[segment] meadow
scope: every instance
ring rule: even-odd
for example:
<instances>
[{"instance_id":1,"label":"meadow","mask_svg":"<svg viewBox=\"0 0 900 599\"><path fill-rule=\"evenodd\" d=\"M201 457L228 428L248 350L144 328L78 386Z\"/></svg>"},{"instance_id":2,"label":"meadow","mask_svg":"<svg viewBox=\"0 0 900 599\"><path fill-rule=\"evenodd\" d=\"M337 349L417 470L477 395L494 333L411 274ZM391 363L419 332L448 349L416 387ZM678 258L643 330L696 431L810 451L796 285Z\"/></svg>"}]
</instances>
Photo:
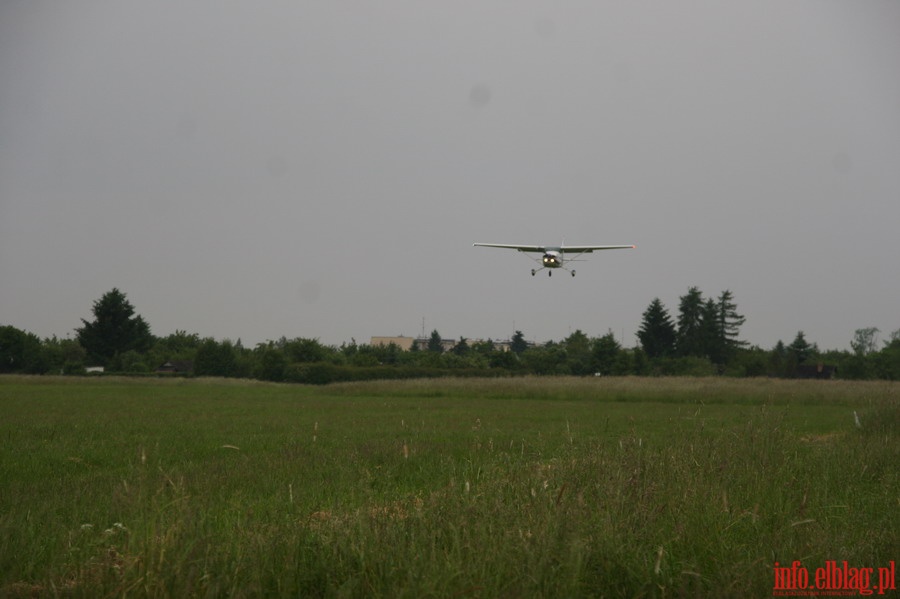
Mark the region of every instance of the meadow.
<instances>
[{"instance_id":1,"label":"meadow","mask_svg":"<svg viewBox=\"0 0 900 599\"><path fill-rule=\"evenodd\" d=\"M139 379L0 376L0 597L756 597L773 595L773 567L798 561L811 572L829 561L870 568L886 567L900 555L900 384L883 382L800 381L705 378L584 378L452 379L338 384L320 387L209 379Z\"/></svg>"}]
</instances>

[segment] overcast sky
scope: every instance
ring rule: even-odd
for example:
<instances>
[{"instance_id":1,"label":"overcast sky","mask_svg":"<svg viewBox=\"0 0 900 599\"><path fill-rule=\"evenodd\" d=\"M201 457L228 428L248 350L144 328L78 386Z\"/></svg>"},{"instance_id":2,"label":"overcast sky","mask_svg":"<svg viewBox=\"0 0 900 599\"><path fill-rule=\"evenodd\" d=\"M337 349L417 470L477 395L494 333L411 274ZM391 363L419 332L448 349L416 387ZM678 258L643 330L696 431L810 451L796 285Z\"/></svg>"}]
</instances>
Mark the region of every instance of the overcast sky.
<instances>
[{"instance_id":1,"label":"overcast sky","mask_svg":"<svg viewBox=\"0 0 900 599\"><path fill-rule=\"evenodd\" d=\"M767 349L801 331L823 349L847 349L856 328L879 327L883 340L900 325L900 1L603 2L489 1L421 2L229 1L155 2L2 0L0 4L0 321L43 336L69 336L102 294L117 286L160 336L180 330L253 344L278 337L315 337L331 345L383 335L416 335L436 329L445 337L506 339L520 329L528 340L561 340L577 328L594 337L611 330L631 347L644 310L658 296L675 317L680 296L695 285L708 297L730 288L746 320L741 338ZM578 275L530 276L533 263L516 251L472 247L473 242L557 244L637 244L637 249L595 253L577 267Z\"/></svg>"}]
</instances>

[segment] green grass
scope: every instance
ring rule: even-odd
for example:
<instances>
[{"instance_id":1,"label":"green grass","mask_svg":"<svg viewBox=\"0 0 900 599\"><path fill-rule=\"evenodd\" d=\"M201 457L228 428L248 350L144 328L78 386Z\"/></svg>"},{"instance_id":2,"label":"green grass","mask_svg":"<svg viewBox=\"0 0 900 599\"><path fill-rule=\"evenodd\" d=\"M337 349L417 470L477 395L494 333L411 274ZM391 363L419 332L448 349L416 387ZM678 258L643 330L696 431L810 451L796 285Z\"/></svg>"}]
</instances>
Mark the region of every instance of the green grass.
<instances>
[{"instance_id":1,"label":"green grass","mask_svg":"<svg viewBox=\"0 0 900 599\"><path fill-rule=\"evenodd\" d=\"M98 596L571 597L772 596L773 563L799 560L815 569L830 559L877 569L900 557L900 479L900 384L709 379L512 379L385 382L309 387L231 381L0 377L0 596ZM854 426L854 410L864 426Z\"/></svg>"}]
</instances>

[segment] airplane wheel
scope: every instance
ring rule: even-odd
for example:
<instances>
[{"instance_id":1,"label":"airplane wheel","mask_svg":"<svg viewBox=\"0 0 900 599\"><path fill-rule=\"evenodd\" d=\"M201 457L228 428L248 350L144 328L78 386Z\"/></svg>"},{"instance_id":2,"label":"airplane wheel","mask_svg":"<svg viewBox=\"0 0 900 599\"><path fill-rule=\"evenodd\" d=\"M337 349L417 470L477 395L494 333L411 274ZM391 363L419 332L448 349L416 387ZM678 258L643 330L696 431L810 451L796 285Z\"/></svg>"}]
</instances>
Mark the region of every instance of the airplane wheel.
<instances>
[{"instance_id":1,"label":"airplane wheel","mask_svg":"<svg viewBox=\"0 0 900 599\"><path fill-rule=\"evenodd\" d=\"M552 276L552 271L548 271L548 276Z\"/></svg>"},{"instance_id":2,"label":"airplane wheel","mask_svg":"<svg viewBox=\"0 0 900 599\"><path fill-rule=\"evenodd\" d=\"M575 270L571 271L571 276L574 277L575 275L575 271L573 271Z\"/></svg>"},{"instance_id":3,"label":"airplane wheel","mask_svg":"<svg viewBox=\"0 0 900 599\"><path fill-rule=\"evenodd\" d=\"M531 275L534 276L535 276L536 272L533 268L531 271Z\"/></svg>"}]
</instances>

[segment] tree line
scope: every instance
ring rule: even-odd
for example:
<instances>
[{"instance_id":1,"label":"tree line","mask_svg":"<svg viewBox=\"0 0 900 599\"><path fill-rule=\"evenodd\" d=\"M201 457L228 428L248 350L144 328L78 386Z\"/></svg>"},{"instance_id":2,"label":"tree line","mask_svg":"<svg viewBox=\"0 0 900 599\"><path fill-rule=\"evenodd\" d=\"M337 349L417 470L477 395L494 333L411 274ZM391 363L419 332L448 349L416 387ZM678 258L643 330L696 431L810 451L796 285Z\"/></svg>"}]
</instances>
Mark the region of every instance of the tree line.
<instances>
[{"instance_id":1,"label":"tree line","mask_svg":"<svg viewBox=\"0 0 900 599\"><path fill-rule=\"evenodd\" d=\"M93 320L83 319L74 339L42 338L9 325L0 326L0 373L57 374L86 374L90 366L101 366L107 372L150 375L165 372L182 375L251 378L270 381L320 384L338 381L449 376L508 376L517 375L684 376L787 377L828 375L848 379L877 379L900 380L900 330L891 333L887 341L879 342L877 327L858 329L850 343L851 351L822 351L799 330L790 345L779 341L771 350L750 345L740 339L740 329L746 318L738 313L734 296L728 289L713 297L705 297L696 286L680 297L674 317L658 297L653 299L643 313L635 347L624 347L611 331L593 338L578 329L563 340L537 345L528 343L519 330L502 347L490 340L473 342L463 338L446 345L437 330L409 351L396 346L349 343L331 347L311 338L283 338L247 348L239 341L219 340L180 330L163 338L152 335L149 324L135 310L124 293L114 288L92 304Z\"/></svg>"}]
</instances>

